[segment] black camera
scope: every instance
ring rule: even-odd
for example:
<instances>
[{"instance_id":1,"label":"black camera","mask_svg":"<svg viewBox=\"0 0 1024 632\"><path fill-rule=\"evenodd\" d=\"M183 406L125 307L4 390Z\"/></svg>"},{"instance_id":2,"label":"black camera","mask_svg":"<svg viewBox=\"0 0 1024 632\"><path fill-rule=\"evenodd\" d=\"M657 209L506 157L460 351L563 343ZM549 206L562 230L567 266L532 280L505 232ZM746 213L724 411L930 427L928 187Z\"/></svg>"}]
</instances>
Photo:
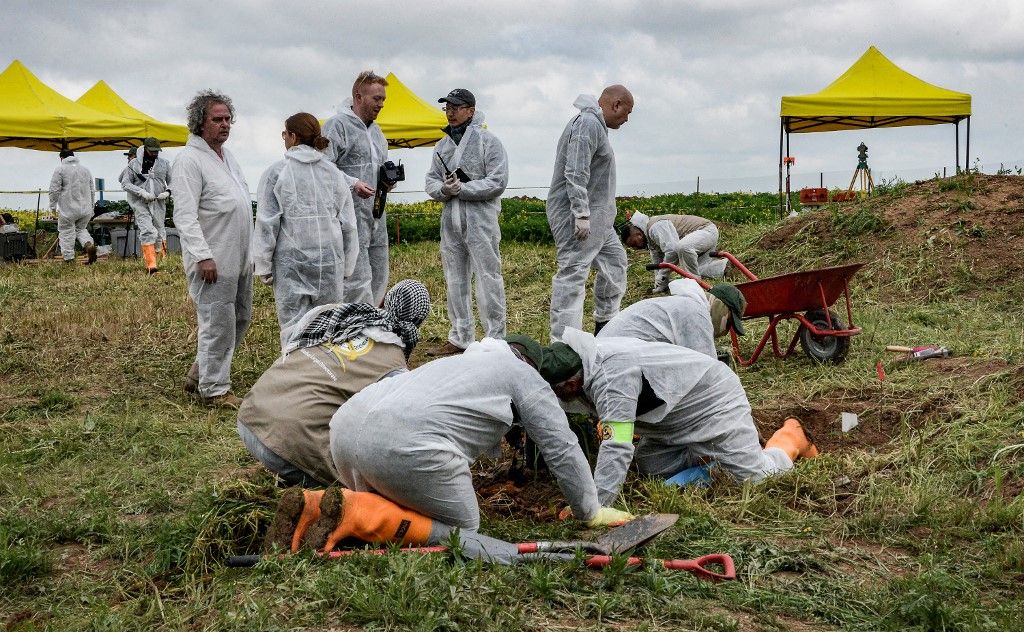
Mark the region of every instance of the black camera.
<instances>
[{"instance_id":1,"label":"black camera","mask_svg":"<svg viewBox=\"0 0 1024 632\"><path fill-rule=\"evenodd\" d=\"M404 165L395 163L389 160L380 166L378 177L378 187L382 184L388 187L392 186L397 183L405 180L405 172Z\"/></svg>"},{"instance_id":2,"label":"black camera","mask_svg":"<svg viewBox=\"0 0 1024 632\"><path fill-rule=\"evenodd\" d=\"M396 165L394 162L389 160L384 163L379 167L377 183L372 212L374 218L379 218L383 215L386 203L388 189L397 183L405 180L405 171L404 166L400 163Z\"/></svg>"}]
</instances>

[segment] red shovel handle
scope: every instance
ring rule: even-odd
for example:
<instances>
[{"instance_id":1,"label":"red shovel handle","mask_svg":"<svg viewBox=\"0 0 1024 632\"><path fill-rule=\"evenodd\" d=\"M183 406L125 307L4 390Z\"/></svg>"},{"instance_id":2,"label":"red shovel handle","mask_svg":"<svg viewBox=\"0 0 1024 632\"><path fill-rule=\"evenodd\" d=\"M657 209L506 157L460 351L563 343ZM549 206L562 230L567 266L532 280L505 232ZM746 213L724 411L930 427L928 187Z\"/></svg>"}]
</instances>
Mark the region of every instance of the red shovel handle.
<instances>
[{"instance_id":1,"label":"red shovel handle","mask_svg":"<svg viewBox=\"0 0 1024 632\"><path fill-rule=\"evenodd\" d=\"M679 560L663 560L662 564L666 569L675 570L684 570L692 573L700 578L713 581L736 580L736 575L734 563L731 557L726 554L708 554L695 559ZM706 567L712 564L717 564L723 567L723 573L717 573Z\"/></svg>"},{"instance_id":2,"label":"red shovel handle","mask_svg":"<svg viewBox=\"0 0 1024 632\"><path fill-rule=\"evenodd\" d=\"M708 554L695 559L673 560L657 560L665 568L671 570L684 570L692 573L699 578L715 581L735 580L736 576L734 562L728 554ZM613 557L606 555L593 555L586 558L585 562L588 567L595 568L602 568L611 564ZM643 558L635 557L629 557L626 562L627 566L637 566L644 562ZM720 564L725 572L719 574L705 567L712 564Z\"/></svg>"}]
</instances>

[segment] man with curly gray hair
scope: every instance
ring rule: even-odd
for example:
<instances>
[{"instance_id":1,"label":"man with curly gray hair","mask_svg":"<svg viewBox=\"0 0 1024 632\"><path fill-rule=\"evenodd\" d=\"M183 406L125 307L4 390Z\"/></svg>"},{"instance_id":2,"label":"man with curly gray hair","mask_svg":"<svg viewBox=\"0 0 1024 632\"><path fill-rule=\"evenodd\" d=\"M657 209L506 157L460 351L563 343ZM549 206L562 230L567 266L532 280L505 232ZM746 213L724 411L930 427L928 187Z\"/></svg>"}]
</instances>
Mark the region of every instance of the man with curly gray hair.
<instances>
[{"instance_id":1,"label":"man with curly gray hair","mask_svg":"<svg viewBox=\"0 0 1024 632\"><path fill-rule=\"evenodd\" d=\"M223 145L228 139L235 114L230 97L210 90L199 91L187 107L187 122L190 134L185 148L172 165L171 178L174 183L174 222L179 234L190 296L196 306L198 327L196 359L186 377L184 388L188 392L197 392L208 405L237 408L242 401L231 392L230 370L233 353L240 343L251 321L253 268L248 247L253 229L253 214L250 193L241 169L234 157Z\"/></svg>"}]
</instances>

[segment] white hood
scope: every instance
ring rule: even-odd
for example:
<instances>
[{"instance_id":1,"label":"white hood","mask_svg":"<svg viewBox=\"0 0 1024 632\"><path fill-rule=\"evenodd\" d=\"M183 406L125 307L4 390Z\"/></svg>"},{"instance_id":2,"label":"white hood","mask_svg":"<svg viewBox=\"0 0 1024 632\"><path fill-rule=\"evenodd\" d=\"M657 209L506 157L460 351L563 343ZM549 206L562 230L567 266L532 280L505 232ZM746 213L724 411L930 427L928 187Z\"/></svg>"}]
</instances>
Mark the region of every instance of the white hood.
<instances>
[{"instance_id":1,"label":"white hood","mask_svg":"<svg viewBox=\"0 0 1024 632\"><path fill-rule=\"evenodd\" d=\"M682 278L671 281L668 286L670 295L689 298L699 301L710 309L710 304L707 293L704 290L696 281L688 278Z\"/></svg>"},{"instance_id":2,"label":"white hood","mask_svg":"<svg viewBox=\"0 0 1024 632\"><path fill-rule=\"evenodd\" d=\"M512 357L516 357L509 346L505 341L489 337L486 337L479 341L471 343L462 354L464 356L474 356L487 353L493 353L506 354Z\"/></svg>"},{"instance_id":3,"label":"white hood","mask_svg":"<svg viewBox=\"0 0 1024 632\"><path fill-rule=\"evenodd\" d=\"M286 159L304 163L312 163L317 162L325 158L325 155L320 151L306 145L300 144L292 147L287 150L285 156Z\"/></svg>"},{"instance_id":4,"label":"white hood","mask_svg":"<svg viewBox=\"0 0 1024 632\"><path fill-rule=\"evenodd\" d=\"M629 222L638 228L646 235L649 221L649 217L645 214L639 211L634 211L630 218Z\"/></svg>"},{"instance_id":5,"label":"white hood","mask_svg":"<svg viewBox=\"0 0 1024 632\"><path fill-rule=\"evenodd\" d=\"M575 351L580 358L583 366L584 378L585 384L589 384L592 379L594 372L594 364L596 356L596 345L595 338L592 334L570 327L566 327L561 336L561 342L567 345Z\"/></svg>"}]
</instances>

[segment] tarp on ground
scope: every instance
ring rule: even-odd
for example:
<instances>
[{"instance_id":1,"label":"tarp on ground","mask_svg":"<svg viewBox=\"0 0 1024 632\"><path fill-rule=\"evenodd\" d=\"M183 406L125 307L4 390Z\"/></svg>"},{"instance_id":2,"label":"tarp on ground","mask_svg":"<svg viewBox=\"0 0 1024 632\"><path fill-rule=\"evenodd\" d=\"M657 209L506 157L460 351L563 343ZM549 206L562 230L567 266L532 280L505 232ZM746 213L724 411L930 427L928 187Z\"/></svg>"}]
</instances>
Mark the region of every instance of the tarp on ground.
<instances>
[{"instance_id":1,"label":"tarp on ground","mask_svg":"<svg viewBox=\"0 0 1024 632\"><path fill-rule=\"evenodd\" d=\"M102 151L128 147L146 136L146 129L141 121L128 119L97 111L68 99L42 82L19 61L15 59L0 75L0 146L59 152L63 146L75 151Z\"/></svg>"},{"instance_id":2,"label":"tarp on ground","mask_svg":"<svg viewBox=\"0 0 1024 632\"><path fill-rule=\"evenodd\" d=\"M924 81L905 71L886 58L876 47L871 46L847 71L821 91L813 94L781 97L781 113L787 132L796 133L954 123L971 116L971 95L939 87Z\"/></svg>"},{"instance_id":3,"label":"tarp on ground","mask_svg":"<svg viewBox=\"0 0 1024 632\"><path fill-rule=\"evenodd\" d=\"M187 142L188 130L186 126L167 123L158 120L136 109L129 104L104 81L100 80L79 98L75 102L97 111L127 119L141 121L145 127L146 136L157 138L163 147L182 146Z\"/></svg>"},{"instance_id":4,"label":"tarp on ground","mask_svg":"<svg viewBox=\"0 0 1024 632\"><path fill-rule=\"evenodd\" d=\"M447 125L447 120L438 105L433 105L423 100L402 83L393 73L389 73L386 78L388 85L385 103L376 121L381 128L392 149L401 148L428 147L437 143L444 135L441 129Z\"/></svg>"}]
</instances>

